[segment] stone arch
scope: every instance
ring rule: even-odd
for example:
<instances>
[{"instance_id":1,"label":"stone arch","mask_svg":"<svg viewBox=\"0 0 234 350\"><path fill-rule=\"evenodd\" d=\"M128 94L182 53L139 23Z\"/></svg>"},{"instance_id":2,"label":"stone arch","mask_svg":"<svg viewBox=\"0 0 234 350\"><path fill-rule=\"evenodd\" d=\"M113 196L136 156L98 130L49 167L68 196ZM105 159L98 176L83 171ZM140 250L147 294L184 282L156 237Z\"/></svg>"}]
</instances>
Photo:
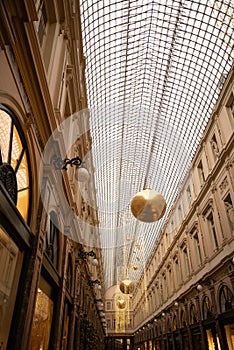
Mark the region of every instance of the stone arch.
<instances>
[{"instance_id":1,"label":"stone arch","mask_svg":"<svg viewBox=\"0 0 234 350\"><path fill-rule=\"evenodd\" d=\"M210 298L206 295L205 295L202 302L202 316L203 320L207 320L206 319L212 318L213 314L212 316L212 310Z\"/></svg>"},{"instance_id":2,"label":"stone arch","mask_svg":"<svg viewBox=\"0 0 234 350\"><path fill-rule=\"evenodd\" d=\"M186 315L184 310L181 310L180 317L180 324L181 328L183 328L187 326L187 322Z\"/></svg>"},{"instance_id":3,"label":"stone arch","mask_svg":"<svg viewBox=\"0 0 234 350\"><path fill-rule=\"evenodd\" d=\"M234 302L234 296L232 292L228 286L226 285L222 285L219 291L219 308L221 313L222 313L229 310L233 308Z\"/></svg>"},{"instance_id":4,"label":"stone arch","mask_svg":"<svg viewBox=\"0 0 234 350\"><path fill-rule=\"evenodd\" d=\"M189 312L190 324L193 324L198 322L198 317L196 308L194 304L192 303L190 306Z\"/></svg>"}]
</instances>

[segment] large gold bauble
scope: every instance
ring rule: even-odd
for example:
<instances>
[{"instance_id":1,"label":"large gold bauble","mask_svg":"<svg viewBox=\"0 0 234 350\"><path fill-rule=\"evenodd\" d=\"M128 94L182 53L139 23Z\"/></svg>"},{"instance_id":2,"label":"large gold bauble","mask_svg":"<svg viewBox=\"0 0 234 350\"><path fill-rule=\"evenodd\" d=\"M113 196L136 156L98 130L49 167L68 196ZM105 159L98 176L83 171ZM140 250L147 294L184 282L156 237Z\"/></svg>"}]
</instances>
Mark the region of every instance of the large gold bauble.
<instances>
[{"instance_id":1,"label":"large gold bauble","mask_svg":"<svg viewBox=\"0 0 234 350\"><path fill-rule=\"evenodd\" d=\"M133 293L135 285L134 286L134 282L128 279L121 281L119 288L120 287L121 292L125 294L129 294Z\"/></svg>"},{"instance_id":2,"label":"large gold bauble","mask_svg":"<svg viewBox=\"0 0 234 350\"><path fill-rule=\"evenodd\" d=\"M131 202L131 210L133 215L139 220L145 222L153 222L158 220L162 218L166 210L166 202L163 196L159 193L151 189L147 188L142 191L138 192L133 198Z\"/></svg>"},{"instance_id":3,"label":"large gold bauble","mask_svg":"<svg viewBox=\"0 0 234 350\"><path fill-rule=\"evenodd\" d=\"M117 301L117 305L119 309L124 309L126 307L126 303L124 299L118 299Z\"/></svg>"}]
</instances>

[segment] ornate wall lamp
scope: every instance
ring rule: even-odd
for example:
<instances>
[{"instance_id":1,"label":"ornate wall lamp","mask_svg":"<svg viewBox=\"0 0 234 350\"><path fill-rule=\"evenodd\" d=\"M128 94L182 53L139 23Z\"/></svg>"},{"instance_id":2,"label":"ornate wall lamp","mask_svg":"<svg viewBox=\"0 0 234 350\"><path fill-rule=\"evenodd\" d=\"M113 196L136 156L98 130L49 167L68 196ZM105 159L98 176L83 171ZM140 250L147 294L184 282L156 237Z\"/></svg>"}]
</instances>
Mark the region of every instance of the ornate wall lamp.
<instances>
[{"instance_id":1,"label":"ornate wall lamp","mask_svg":"<svg viewBox=\"0 0 234 350\"><path fill-rule=\"evenodd\" d=\"M104 305L103 302L103 300L101 299L94 299L95 304L99 304L97 305L99 309L102 309Z\"/></svg>"},{"instance_id":2,"label":"ornate wall lamp","mask_svg":"<svg viewBox=\"0 0 234 350\"><path fill-rule=\"evenodd\" d=\"M95 299L94 302L97 303L102 303L103 305L103 300L101 299Z\"/></svg>"},{"instance_id":3,"label":"ornate wall lamp","mask_svg":"<svg viewBox=\"0 0 234 350\"><path fill-rule=\"evenodd\" d=\"M92 287L96 284L98 284L98 289L101 290L101 286L100 282L101 284L100 280L96 279L97 280L93 280L89 279L88 281L88 285Z\"/></svg>"},{"instance_id":4,"label":"ornate wall lamp","mask_svg":"<svg viewBox=\"0 0 234 350\"><path fill-rule=\"evenodd\" d=\"M72 168L74 166L78 168L77 176L77 180L80 182L84 182L88 180L89 178L89 174L88 170L84 167L84 163L81 158L77 156L70 159L68 158L63 159L59 158L58 157L53 159L53 162L56 170L66 170L67 172L67 167L69 164Z\"/></svg>"},{"instance_id":5,"label":"ornate wall lamp","mask_svg":"<svg viewBox=\"0 0 234 350\"><path fill-rule=\"evenodd\" d=\"M196 288L199 292L202 291L203 288L201 284L198 284Z\"/></svg>"},{"instance_id":6,"label":"ornate wall lamp","mask_svg":"<svg viewBox=\"0 0 234 350\"><path fill-rule=\"evenodd\" d=\"M94 259L91 262L93 266L97 266L98 265L98 261L96 257L96 253L92 250L92 251L87 252L82 249L80 249L78 253L78 255L82 260L86 260L87 257L91 257Z\"/></svg>"},{"instance_id":7,"label":"ornate wall lamp","mask_svg":"<svg viewBox=\"0 0 234 350\"><path fill-rule=\"evenodd\" d=\"M206 280L201 281L197 286L196 289L199 291L197 292L201 292L203 290L204 286L210 287L211 283L210 281L206 279Z\"/></svg>"}]
</instances>

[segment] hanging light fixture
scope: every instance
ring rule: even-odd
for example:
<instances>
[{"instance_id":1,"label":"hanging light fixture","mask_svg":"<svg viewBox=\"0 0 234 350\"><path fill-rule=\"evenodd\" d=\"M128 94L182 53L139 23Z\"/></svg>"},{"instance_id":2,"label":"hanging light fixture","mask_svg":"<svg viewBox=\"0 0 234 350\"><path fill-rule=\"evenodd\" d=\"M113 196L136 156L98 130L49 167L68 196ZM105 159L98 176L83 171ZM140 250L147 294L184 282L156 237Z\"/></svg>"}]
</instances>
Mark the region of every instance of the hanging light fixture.
<instances>
[{"instance_id":1,"label":"hanging light fixture","mask_svg":"<svg viewBox=\"0 0 234 350\"><path fill-rule=\"evenodd\" d=\"M166 202L163 196L159 193L149 188L145 188L144 190L139 192L132 198L131 205L131 210L133 215L140 221L146 222L148 223L157 221L162 218L165 213L166 209Z\"/></svg>"},{"instance_id":2,"label":"hanging light fixture","mask_svg":"<svg viewBox=\"0 0 234 350\"><path fill-rule=\"evenodd\" d=\"M127 294L132 294L134 290L135 287L134 282L128 279L126 279L121 282L119 287L122 293Z\"/></svg>"},{"instance_id":3,"label":"hanging light fixture","mask_svg":"<svg viewBox=\"0 0 234 350\"><path fill-rule=\"evenodd\" d=\"M78 169L75 175L76 179L80 182L84 182L88 181L90 176L88 170L84 167L84 163L82 159L81 158L77 156L70 159L68 158L63 159L55 157L53 160L54 165L56 170L62 169L67 171L67 167L69 166L73 167L74 166L78 168Z\"/></svg>"}]
</instances>

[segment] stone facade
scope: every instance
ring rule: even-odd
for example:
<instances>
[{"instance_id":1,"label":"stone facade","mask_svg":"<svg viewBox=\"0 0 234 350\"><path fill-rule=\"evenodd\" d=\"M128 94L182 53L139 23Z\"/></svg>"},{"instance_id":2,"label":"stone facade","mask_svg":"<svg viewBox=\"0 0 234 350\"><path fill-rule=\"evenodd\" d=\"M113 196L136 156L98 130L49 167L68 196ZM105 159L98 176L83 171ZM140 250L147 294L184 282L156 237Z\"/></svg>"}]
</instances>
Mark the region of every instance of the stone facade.
<instances>
[{"instance_id":1,"label":"stone facade","mask_svg":"<svg viewBox=\"0 0 234 350\"><path fill-rule=\"evenodd\" d=\"M232 107L234 102L234 71L232 70L218 101L212 112L212 116L202 136L201 142L195 155L190 169L178 194L153 254L147 266L147 274L143 276L133 296L134 324L134 349L231 349L233 345L232 340L233 336L232 332L234 317L233 281L234 275L234 238L233 215L234 202L233 183L234 174L233 167L234 154L233 145L234 116Z\"/></svg>"},{"instance_id":2,"label":"stone facade","mask_svg":"<svg viewBox=\"0 0 234 350\"><path fill-rule=\"evenodd\" d=\"M190 169L186 176L167 219L150 260L131 298L130 312L132 322L131 329L120 331L113 322L116 318L116 292L111 297L111 289L106 294L106 315L108 330L107 349L132 349L136 350L183 349L232 349L234 345L233 341L234 313L234 233L233 216L234 200L233 185L234 173L233 169L234 117L233 109L234 101L234 71L232 70L221 93L218 101L212 112L211 118L202 136L201 142L195 155ZM129 346L126 339L130 339Z\"/></svg>"},{"instance_id":3,"label":"stone facade","mask_svg":"<svg viewBox=\"0 0 234 350\"><path fill-rule=\"evenodd\" d=\"M100 313L102 306L96 301L104 298L101 288L103 284L102 260L99 241L98 218L96 209L92 157L90 153L91 142L84 73L85 67L85 59L83 54L80 21L79 3L72 1L48 0L10 1L6 0L0 3L0 21L1 25L0 48L0 93L1 129L1 162L7 162L16 174L18 183L18 204L13 203L9 195L12 188L7 192L2 183L0 192L1 264L4 268L0 284L0 349L104 349L105 322ZM61 170L63 158L85 158L85 165L89 173L88 183L81 186L77 179L78 170L75 164L68 164L67 170ZM77 116L78 134L70 148L65 144L71 137L72 129L65 139L67 130L63 130L64 123L72 116ZM18 169L29 185L20 191ZM8 138L14 153L20 152L18 157L3 152L8 146ZM8 130L6 122L12 119L14 127ZM94 256L98 260L98 264L92 264ZM10 176L4 178L6 186ZM23 201L21 193L27 193ZM44 153L48 150L46 160Z\"/></svg>"}]
</instances>

